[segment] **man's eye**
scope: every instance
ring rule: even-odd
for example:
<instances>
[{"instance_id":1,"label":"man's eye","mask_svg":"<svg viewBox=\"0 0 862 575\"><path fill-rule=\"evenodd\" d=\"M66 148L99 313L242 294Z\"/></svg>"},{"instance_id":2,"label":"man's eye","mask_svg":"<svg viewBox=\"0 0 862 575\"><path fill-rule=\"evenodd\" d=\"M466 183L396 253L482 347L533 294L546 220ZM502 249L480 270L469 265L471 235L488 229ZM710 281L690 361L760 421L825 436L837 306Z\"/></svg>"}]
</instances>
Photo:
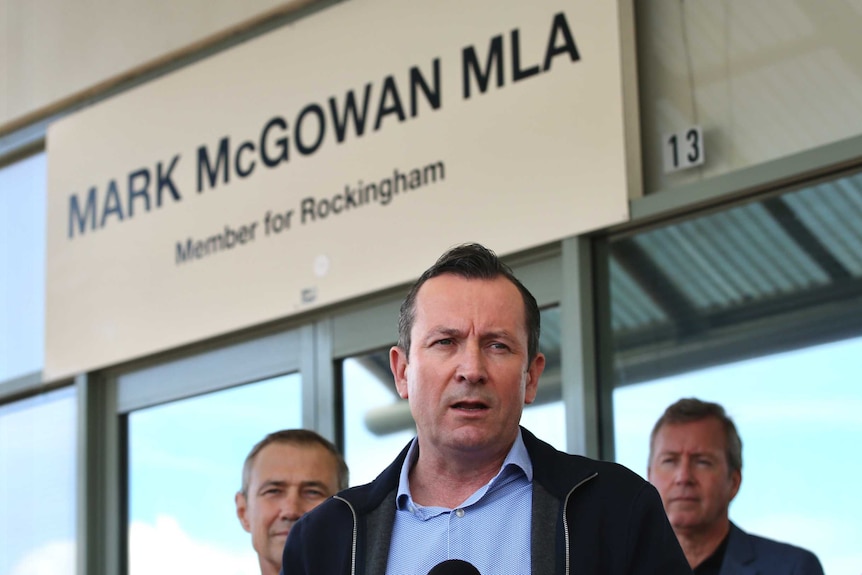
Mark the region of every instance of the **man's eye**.
<instances>
[{"instance_id":1,"label":"man's eye","mask_svg":"<svg viewBox=\"0 0 862 575\"><path fill-rule=\"evenodd\" d=\"M437 340L434 345L440 345L447 346L452 344L453 340L450 338L442 338L444 339Z\"/></svg>"},{"instance_id":2,"label":"man's eye","mask_svg":"<svg viewBox=\"0 0 862 575\"><path fill-rule=\"evenodd\" d=\"M496 350L508 350L509 348L506 344L498 342L495 342L490 345L490 347Z\"/></svg>"},{"instance_id":3,"label":"man's eye","mask_svg":"<svg viewBox=\"0 0 862 575\"><path fill-rule=\"evenodd\" d=\"M320 490L306 490L305 493L306 497L315 499L322 498L326 497L326 493Z\"/></svg>"}]
</instances>

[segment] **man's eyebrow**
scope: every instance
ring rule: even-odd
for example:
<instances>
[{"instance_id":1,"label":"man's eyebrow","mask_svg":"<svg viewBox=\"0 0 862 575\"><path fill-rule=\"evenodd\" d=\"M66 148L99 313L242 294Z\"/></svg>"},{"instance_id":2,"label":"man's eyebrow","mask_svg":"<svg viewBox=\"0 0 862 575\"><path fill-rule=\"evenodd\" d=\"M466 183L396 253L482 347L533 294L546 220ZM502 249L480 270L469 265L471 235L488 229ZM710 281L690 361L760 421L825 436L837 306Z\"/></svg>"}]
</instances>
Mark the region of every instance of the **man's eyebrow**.
<instances>
[{"instance_id":1,"label":"man's eyebrow","mask_svg":"<svg viewBox=\"0 0 862 575\"><path fill-rule=\"evenodd\" d=\"M287 482L280 480L267 480L262 483L258 489L258 493L259 492L266 488L273 487L285 487L287 484Z\"/></svg>"},{"instance_id":2,"label":"man's eyebrow","mask_svg":"<svg viewBox=\"0 0 862 575\"><path fill-rule=\"evenodd\" d=\"M325 490L328 490L328 487L325 482L318 480L307 480L300 483L301 487L319 487Z\"/></svg>"},{"instance_id":3,"label":"man's eyebrow","mask_svg":"<svg viewBox=\"0 0 862 575\"><path fill-rule=\"evenodd\" d=\"M718 452L710 451L693 451L688 453L692 457L702 457L706 456L715 458L719 456ZM677 450L665 449L657 452L657 455L670 455L679 456L684 452L681 450Z\"/></svg>"},{"instance_id":4,"label":"man's eyebrow","mask_svg":"<svg viewBox=\"0 0 862 575\"><path fill-rule=\"evenodd\" d=\"M720 453L717 451L695 451L690 455L697 457L703 457L716 458L720 457Z\"/></svg>"},{"instance_id":5,"label":"man's eyebrow","mask_svg":"<svg viewBox=\"0 0 862 575\"><path fill-rule=\"evenodd\" d=\"M460 329L440 325L434 327L429 330L429 334L436 335L447 335L456 336L462 333Z\"/></svg>"},{"instance_id":6,"label":"man's eyebrow","mask_svg":"<svg viewBox=\"0 0 862 575\"><path fill-rule=\"evenodd\" d=\"M513 334L506 330L499 330L495 331L490 331L481 335L485 339L504 339L508 340L517 338Z\"/></svg>"},{"instance_id":7,"label":"man's eyebrow","mask_svg":"<svg viewBox=\"0 0 862 575\"><path fill-rule=\"evenodd\" d=\"M270 487L276 487L283 488L289 485L288 481L278 480L269 480L262 483L257 491L261 491ZM310 479L312 480L303 480L299 482L300 487L320 487L328 490L326 483L320 480Z\"/></svg>"},{"instance_id":8,"label":"man's eyebrow","mask_svg":"<svg viewBox=\"0 0 862 575\"><path fill-rule=\"evenodd\" d=\"M438 335L459 336L464 333L462 329L439 325L428 330L428 335ZM513 339L514 336L508 331L503 329L484 332L480 335L482 339L492 339L496 338L505 339Z\"/></svg>"}]
</instances>

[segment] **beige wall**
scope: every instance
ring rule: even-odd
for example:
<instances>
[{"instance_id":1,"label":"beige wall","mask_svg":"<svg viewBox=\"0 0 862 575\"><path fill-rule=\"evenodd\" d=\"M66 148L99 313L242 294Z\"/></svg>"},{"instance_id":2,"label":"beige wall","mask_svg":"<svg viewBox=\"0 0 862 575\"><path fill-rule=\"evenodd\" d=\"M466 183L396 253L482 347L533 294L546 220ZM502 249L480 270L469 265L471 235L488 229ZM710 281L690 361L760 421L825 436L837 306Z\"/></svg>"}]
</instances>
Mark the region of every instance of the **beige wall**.
<instances>
[{"instance_id":1,"label":"beige wall","mask_svg":"<svg viewBox=\"0 0 862 575\"><path fill-rule=\"evenodd\" d=\"M50 107L59 105L73 97L145 65L247 22L309 3L309 0L213 0L148 0L144 2L125 0L0 0L0 123L0 133L6 132Z\"/></svg>"},{"instance_id":2,"label":"beige wall","mask_svg":"<svg viewBox=\"0 0 862 575\"><path fill-rule=\"evenodd\" d=\"M862 7L860 0L769 0L753 2L746 0L653 0L637 3L639 64L645 193L649 193L755 165L862 133ZM707 160L703 167L665 175L662 168L662 135L697 123L703 126Z\"/></svg>"}]
</instances>

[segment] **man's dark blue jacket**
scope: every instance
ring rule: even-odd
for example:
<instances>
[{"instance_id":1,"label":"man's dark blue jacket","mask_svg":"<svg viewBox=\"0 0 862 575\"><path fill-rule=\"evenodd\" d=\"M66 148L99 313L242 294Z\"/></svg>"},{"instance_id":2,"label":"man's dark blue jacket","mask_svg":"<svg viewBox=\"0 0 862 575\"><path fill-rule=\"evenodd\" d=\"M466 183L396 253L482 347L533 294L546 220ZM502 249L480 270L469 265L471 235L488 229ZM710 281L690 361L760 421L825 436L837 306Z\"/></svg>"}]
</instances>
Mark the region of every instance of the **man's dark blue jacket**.
<instances>
[{"instance_id":1,"label":"man's dark blue jacket","mask_svg":"<svg viewBox=\"0 0 862 575\"><path fill-rule=\"evenodd\" d=\"M659 496L654 487L633 472L615 463L603 462L560 452L522 428L523 439L533 465L533 490L531 559L533 575L690 575L691 571L668 521ZM407 451L406 446L396 460L371 483L343 491L301 518L291 530L284 550L283 575L384 575L396 509L395 499L400 473Z\"/></svg>"}]
</instances>

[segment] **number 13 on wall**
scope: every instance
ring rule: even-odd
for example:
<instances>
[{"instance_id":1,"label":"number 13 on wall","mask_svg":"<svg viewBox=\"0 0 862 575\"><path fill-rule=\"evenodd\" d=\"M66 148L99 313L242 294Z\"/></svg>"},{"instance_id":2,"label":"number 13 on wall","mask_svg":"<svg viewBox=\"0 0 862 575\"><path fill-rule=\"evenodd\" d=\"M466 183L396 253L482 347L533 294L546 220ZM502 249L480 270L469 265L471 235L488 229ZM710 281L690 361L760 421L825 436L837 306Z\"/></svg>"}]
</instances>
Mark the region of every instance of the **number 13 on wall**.
<instances>
[{"instance_id":1,"label":"number 13 on wall","mask_svg":"<svg viewBox=\"0 0 862 575\"><path fill-rule=\"evenodd\" d=\"M663 135L663 156L664 172L669 173L703 164L705 159L704 143L702 130L700 126L694 126L681 131Z\"/></svg>"}]
</instances>

